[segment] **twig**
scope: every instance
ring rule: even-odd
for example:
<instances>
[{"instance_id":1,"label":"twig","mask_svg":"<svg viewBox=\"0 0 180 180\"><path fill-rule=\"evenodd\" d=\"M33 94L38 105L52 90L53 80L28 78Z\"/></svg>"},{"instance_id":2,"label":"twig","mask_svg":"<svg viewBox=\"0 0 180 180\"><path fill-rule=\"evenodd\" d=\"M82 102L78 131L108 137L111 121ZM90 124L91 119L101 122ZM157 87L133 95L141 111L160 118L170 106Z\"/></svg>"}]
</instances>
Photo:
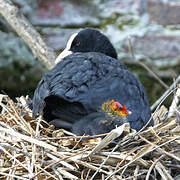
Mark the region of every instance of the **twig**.
<instances>
[{"instance_id":1,"label":"twig","mask_svg":"<svg viewBox=\"0 0 180 180\"><path fill-rule=\"evenodd\" d=\"M139 136L142 140L155 147L156 147L159 152L164 154L174 159L175 159L180 162L180 158L176 156L175 155L168 152L164 150L157 145L149 141L140 135Z\"/></svg>"},{"instance_id":2,"label":"twig","mask_svg":"<svg viewBox=\"0 0 180 180\"><path fill-rule=\"evenodd\" d=\"M180 100L180 86L179 86L176 92L171 105L169 109L168 118L171 117L175 114L177 107L178 104Z\"/></svg>"},{"instance_id":3,"label":"twig","mask_svg":"<svg viewBox=\"0 0 180 180\"><path fill-rule=\"evenodd\" d=\"M103 162L102 162L100 166L93 175L90 180L93 180L94 178L101 169L103 166L107 161L110 157L110 156L119 146L119 144L120 140L117 145L113 148L111 152Z\"/></svg>"},{"instance_id":4,"label":"twig","mask_svg":"<svg viewBox=\"0 0 180 180\"><path fill-rule=\"evenodd\" d=\"M93 153L95 153L99 151L105 147L109 144L116 138L120 136L124 131L128 129L128 131L130 131L130 127L129 123L124 123L123 125L119 126L119 127L114 129L110 132L109 132L105 138L103 138L103 140L98 144L97 145L89 154L90 157Z\"/></svg>"},{"instance_id":5,"label":"twig","mask_svg":"<svg viewBox=\"0 0 180 180\"><path fill-rule=\"evenodd\" d=\"M0 146L0 150L1 150L8 155L11 159L15 160L18 164L29 172L29 169L21 162L17 159L16 158L16 157L12 155L4 148Z\"/></svg>"},{"instance_id":6,"label":"twig","mask_svg":"<svg viewBox=\"0 0 180 180\"><path fill-rule=\"evenodd\" d=\"M0 13L13 28L21 38L22 38L32 51L35 56L49 69L51 69L55 64L55 60L56 56L51 48L47 46L40 36L39 34L28 21L19 11L17 7L14 6L10 0L0 0Z\"/></svg>"},{"instance_id":7,"label":"twig","mask_svg":"<svg viewBox=\"0 0 180 180\"><path fill-rule=\"evenodd\" d=\"M59 136L61 137L55 137L41 138L41 140L54 140L69 139L82 139L80 140L84 139L88 139L93 138L91 139L100 137L105 136L109 133L105 133L103 134L99 134L91 136L89 135L83 136L85 135L81 136L74 136L76 135L72 136L67 136L63 137Z\"/></svg>"},{"instance_id":8,"label":"twig","mask_svg":"<svg viewBox=\"0 0 180 180\"><path fill-rule=\"evenodd\" d=\"M162 178L162 179L167 180L174 180L172 177L168 172L164 166L158 161L155 166L156 170L158 171Z\"/></svg>"},{"instance_id":9,"label":"twig","mask_svg":"<svg viewBox=\"0 0 180 180\"><path fill-rule=\"evenodd\" d=\"M157 163L159 161L166 156L165 155L164 153L163 155L161 155L158 159L154 160L153 164L151 166L148 171L147 176L146 174L146 179L144 180L149 180L150 174L152 170ZM170 153L174 153L176 151L173 151Z\"/></svg>"},{"instance_id":10,"label":"twig","mask_svg":"<svg viewBox=\"0 0 180 180\"><path fill-rule=\"evenodd\" d=\"M153 62L149 57L145 56L144 55L144 59L148 60L147 61L145 64L148 68L149 66L151 71L152 70L158 77L163 78L173 78L177 76L177 72L176 74L175 70L171 69L161 70L157 69L156 65ZM126 64L133 66L134 65L138 65L136 64L141 65L137 63L142 61L137 60L139 61L132 61L132 56L130 60L130 58L125 60L122 59L121 61ZM150 77L152 77L151 73L150 75L149 73Z\"/></svg>"},{"instance_id":11,"label":"twig","mask_svg":"<svg viewBox=\"0 0 180 180\"><path fill-rule=\"evenodd\" d=\"M122 167L110 174L105 180L107 180L114 175L123 169L127 166L128 166L139 159L140 158L144 156L144 155L149 153L157 149L157 147L153 147L155 148L152 148L148 151L144 153L140 154L140 155L130 162L126 164ZM175 141L175 140L180 138L179 136L176 137L170 140L165 142L158 146L158 148L163 146L173 141Z\"/></svg>"},{"instance_id":12,"label":"twig","mask_svg":"<svg viewBox=\"0 0 180 180\"><path fill-rule=\"evenodd\" d=\"M135 171L134 170L134 175L133 180L137 180L137 176L140 168L139 165L137 165Z\"/></svg>"},{"instance_id":13,"label":"twig","mask_svg":"<svg viewBox=\"0 0 180 180\"><path fill-rule=\"evenodd\" d=\"M152 76L160 82L160 85L161 83L163 87L164 86L167 90L169 88L155 73L146 65L143 63L138 61L137 63L147 70ZM130 37L128 37L128 42L129 50L131 53L133 60L136 61L136 60L133 49Z\"/></svg>"},{"instance_id":14,"label":"twig","mask_svg":"<svg viewBox=\"0 0 180 180\"><path fill-rule=\"evenodd\" d=\"M56 147L46 143L42 141L40 141L31 137L30 137L26 135L24 135L13 130L14 129L9 129L1 127L0 126L0 131L4 132L11 135L11 136L16 137L19 139L27 141L33 144L35 144L46 149L48 149L52 151L56 151L57 149Z\"/></svg>"},{"instance_id":15,"label":"twig","mask_svg":"<svg viewBox=\"0 0 180 180\"><path fill-rule=\"evenodd\" d=\"M58 158L55 156L47 152L46 155L54 161L57 161L55 162L60 161L58 162L69 170L73 171L77 171L77 169L73 166L67 162L65 161L60 160L60 158Z\"/></svg>"},{"instance_id":16,"label":"twig","mask_svg":"<svg viewBox=\"0 0 180 180\"><path fill-rule=\"evenodd\" d=\"M35 166L45 173L50 176L54 179L58 180L58 178L57 178L53 175L38 165L36 163Z\"/></svg>"},{"instance_id":17,"label":"twig","mask_svg":"<svg viewBox=\"0 0 180 180\"><path fill-rule=\"evenodd\" d=\"M176 88L176 83L177 85L180 81L180 76L178 76L176 80L174 82L169 88L167 91L166 89L166 91L155 103L151 106L151 110L153 110L157 107L155 106L159 106L158 105L169 93L175 86Z\"/></svg>"},{"instance_id":18,"label":"twig","mask_svg":"<svg viewBox=\"0 0 180 180\"><path fill-rule=\"evenodd\" d=\"M150 174L152 170L159 160L160 160L166 156L164 154L162 155L157 159L154 161L153 162L151 166L148 171L147 176L146 174L146 179L144 180L149 180Z\"/></svg>"},{"instance_id":19,"label":"twig","mask_svg":"<svg viewBox=\"0 0 180 180\"><path fill-rule=\"evenodd\" d=\"M9 174L0 172L1 175L4 175L4 180L6 176L6 179L8 177L12 177L14 179L25 180L29 180L29 178L27 178L19 176Z\"/></svg>"},{"instance_id":20,"label":"twig","mask_svg":"<svg viewBox=\"0 0 180 180\"><path fill-rule=\"evenodd\" d=\"M167 97L177 89L176 87L175 89L173 89L169 92L165 95L167 96L162 97L164 98L159 102L160 103L156 105L158 106L156 109L154 113L154 114L157 113L158 110L160 106ZM145 125L134 135L136 135L140 134L147 126L152 119L153 117L153 115L151 115L151 117Z\"/></svg>"}]
</instances>

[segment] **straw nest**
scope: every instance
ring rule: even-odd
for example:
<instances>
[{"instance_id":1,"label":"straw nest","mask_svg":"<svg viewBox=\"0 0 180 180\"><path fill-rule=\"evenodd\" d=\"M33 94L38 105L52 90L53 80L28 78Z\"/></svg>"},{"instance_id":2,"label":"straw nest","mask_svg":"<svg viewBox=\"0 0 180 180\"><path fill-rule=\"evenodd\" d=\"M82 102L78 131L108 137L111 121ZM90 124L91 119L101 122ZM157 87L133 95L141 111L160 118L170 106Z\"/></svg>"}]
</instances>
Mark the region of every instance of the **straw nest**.
<instances>
[{"instance_id":1,"label":"straw nest","mask_svg":"<svg viewBox=\"0 0 180 180\"><path fill-rule=\"evenodd\" d=\"M168 118L166 108L162 105L154 114L155 126L138 132L131 130L127 123L109 133L102 141L101 136L83 140L86 137L78 137L71 133L64 130L54 130L54 127L43 122L41 116L34 120L31 110L26 107L26 98L22 97L15 103L8 96L0 95L0 104L1 108L0 121L0 179L75 179L151 179L180 179L180 130L178 122L179 118L178 114L174 117ZM118 137L119 141L116 145L109 142Z\"/></svg>"}]
</instances>

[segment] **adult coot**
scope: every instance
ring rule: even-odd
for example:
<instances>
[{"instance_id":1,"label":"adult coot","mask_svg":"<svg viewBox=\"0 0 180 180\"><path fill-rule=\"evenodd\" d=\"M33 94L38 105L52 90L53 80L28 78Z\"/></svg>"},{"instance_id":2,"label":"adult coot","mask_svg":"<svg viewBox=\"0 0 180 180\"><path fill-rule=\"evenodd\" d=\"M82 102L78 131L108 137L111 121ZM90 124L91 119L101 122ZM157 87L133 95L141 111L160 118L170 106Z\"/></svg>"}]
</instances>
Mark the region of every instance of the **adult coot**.
<instances>
[{"instance_id":1,"label":"adult coot","mask_svg":"<svg viewBox=\"0 0 180 180\"><path fill-rule=\"evenodd\" d=\"M59 56L57 59L58 63L52 70L45 74L35 90L33 101L33 111L34 115L43 114L44 119L49 122L58 118L54 124L58 127L71 128L69 125L78 121L84 117L92 113L97 112L103 103L112 99L126 105L126 106L132 113L126 118L130 123L131 127L137 130L141 129L146 124L150 117L150 110L147 97L144 89L142 85L136 77L132 73L128 71L125 65L117 59L117 54L109 39L99 31L91 28L87 28L73 35L69 40L65 49ZM60 123L62 119L65 123ZM149 125L153 124L152 120Z\"/></svg>"}]
</instances>

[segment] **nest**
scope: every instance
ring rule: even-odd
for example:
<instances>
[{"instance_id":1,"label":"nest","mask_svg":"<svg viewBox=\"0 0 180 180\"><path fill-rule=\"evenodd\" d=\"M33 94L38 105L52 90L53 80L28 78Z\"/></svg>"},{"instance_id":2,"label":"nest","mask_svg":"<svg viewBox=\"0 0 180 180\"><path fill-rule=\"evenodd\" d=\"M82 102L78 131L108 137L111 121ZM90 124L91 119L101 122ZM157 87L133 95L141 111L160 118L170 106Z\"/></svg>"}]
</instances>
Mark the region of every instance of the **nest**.
<instances>
[{"instance_id":1,"label":"nest","mask_svg":"<svg viewBox=\"0 0 180 180\"><path fill-rule=\"evenodd\" d=\"M179 117L167 118L167 109L162 105L154 115L155 125L139 132L132 131L127 124L121 127L121 133L116 135L104 144L102 142L101 135L93 138L88 137L79 137L62 129L56 131L53 126L47 124L40 116L36 119L33 118L31 110L26 107L26 98L22 97L15 103L8 96L0 95L0 106L2 107L0 117L0 179L24 179L147 179L176 179L180 178L180 128L177 119ZM117 144L110 144L111 140L118 136L119 140ZM110 132L105 138L109 137Z\"/></svg>"}]
</instances>

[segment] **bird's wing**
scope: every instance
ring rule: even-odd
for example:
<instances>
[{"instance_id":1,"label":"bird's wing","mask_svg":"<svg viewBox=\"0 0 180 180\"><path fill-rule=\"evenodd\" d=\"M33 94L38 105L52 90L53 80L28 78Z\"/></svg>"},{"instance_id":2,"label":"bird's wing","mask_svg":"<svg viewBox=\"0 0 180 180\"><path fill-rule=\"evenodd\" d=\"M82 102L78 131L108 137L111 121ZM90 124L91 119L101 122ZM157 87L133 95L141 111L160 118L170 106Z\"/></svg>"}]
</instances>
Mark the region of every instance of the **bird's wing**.
<instances>
[{"instance_id":1,"label":"bird's wing","mask_svg":"<svg viewBox=\"0 0 180 180\"><path fill-rule=\"evenodd\" d=\"M117 60L109 57L100 53L77 53L70 55L65 58L59 63L50 71L45 75L39 83L35 91L33 101L33 111L34 115L41 113L44 109L46 107L47 116L52 115L52 110L55 117L58 114L65 114L68 112L73 112L70 114L78 114L78 113L83 115L89 113L90 109L89 109L91 102L89 102L88 93L90 89L98 80L103 78L105 74L106 74L113 69L109 64L115 65ZM99 69L99 68L102 63L104 65ZM122 64L124 68L125 66Z\"/></svg>"},{"instance_id":2,"label":"bird's wing","mask_svg":"<svg viewBox=\"0 0 180 180\"><path fill-rule=\"evenodd\" d=\"M94 53L77 53L70 55L65 58L58 64L57 64L55 68L47 74L49 81L50 90L49 97L56 96L61 101L58 105L58 109L54 110L54 114L64 114L68 113L75 114L79 114L79 116L83 116L91 112L98 111L93 106L91 102L91 90L95 84L105 78L106 75L111 73L116 66L118 69L127 68L121 62L117 60L107 56L100 53ZM97 97L99 98L97 93Z\"/></svg>"},{"instance_id":3,"label":"bird's wing","mask_svg":"<svg viewBox=\"0 0 180 180\"><path fill-rule=\"evenodd\" d=\"M148 100L144 88L140 82L132 73L125 69L120 69L114 68L114 70L112 73L107 75L104 79L97 81L97 83L91 88L89 92L91 99L91 105L95 104L93 105L101 106L102 103L108 100L114 99L114 100L119 102L122 104L126 105L127 109L131 111L133 113L127 117L128 121L131 123L131 127L136 129L137 130L138 130L143 127L149 119L151 115ZM150 124L152 125L152 120Z\"/></svg>"}]
</instances>

